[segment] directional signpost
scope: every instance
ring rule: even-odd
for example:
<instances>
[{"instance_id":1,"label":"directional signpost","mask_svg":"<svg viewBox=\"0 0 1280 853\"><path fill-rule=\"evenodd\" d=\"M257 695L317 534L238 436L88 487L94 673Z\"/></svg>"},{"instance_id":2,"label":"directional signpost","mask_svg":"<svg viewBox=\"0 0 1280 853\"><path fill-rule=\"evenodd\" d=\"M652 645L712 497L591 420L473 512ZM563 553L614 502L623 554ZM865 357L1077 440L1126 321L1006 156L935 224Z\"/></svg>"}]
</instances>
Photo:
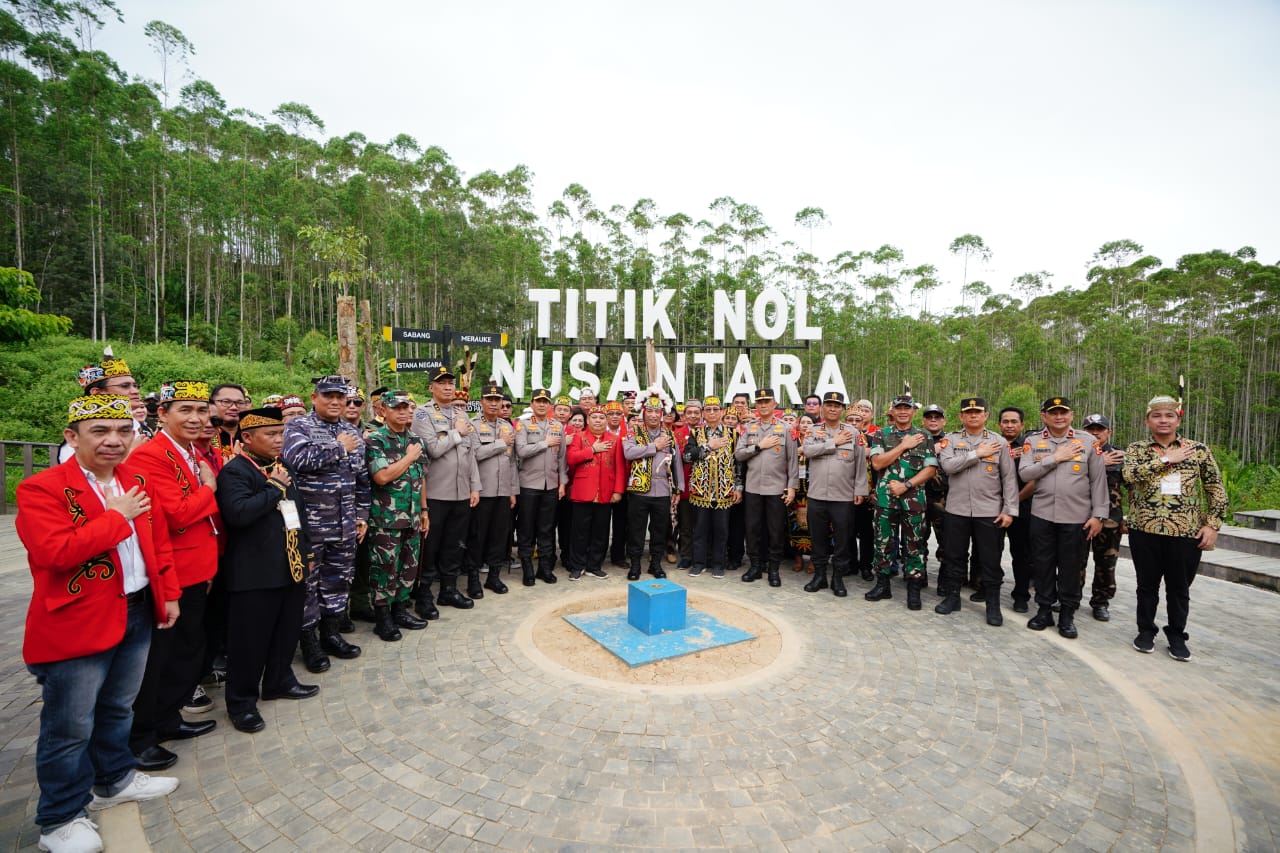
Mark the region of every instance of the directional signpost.
<instances>
[{"instance_id":1,"label":"directional signpost","mask_svg":"<svg viewBox=\"0 0 1280 853\"><path fill-rule=\"evenodd\" d=\"M388 364L392 372L429 372L450 363L450 346L455 344L472 347L492 348L505 346L509 341L506 333L470 333L454 331L447 323L442 329L424 329L384 326L383 331L384 340L392 342L439 344L443 345L443 359L391 359Z\"/></svg>"}]
</instances>

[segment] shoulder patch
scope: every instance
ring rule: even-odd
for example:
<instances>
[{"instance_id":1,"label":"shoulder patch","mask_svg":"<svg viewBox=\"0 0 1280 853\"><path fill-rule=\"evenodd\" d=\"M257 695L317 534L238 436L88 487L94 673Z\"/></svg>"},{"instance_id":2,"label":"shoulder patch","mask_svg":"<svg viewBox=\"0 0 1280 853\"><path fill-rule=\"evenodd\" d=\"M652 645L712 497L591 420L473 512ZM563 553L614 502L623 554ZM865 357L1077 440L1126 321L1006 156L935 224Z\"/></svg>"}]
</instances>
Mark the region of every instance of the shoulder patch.
<instances>
[{"instance_id":1,"label":"shoulder patch","mask_svg":"<svg viewBox=\"0 0 1280 853\"><path fill-rule=\"evenodd\" d=\"M945 449L948 445L948 439L944 438L938 441L936 445L939 449Z\"/></svg>"}]
</instances>

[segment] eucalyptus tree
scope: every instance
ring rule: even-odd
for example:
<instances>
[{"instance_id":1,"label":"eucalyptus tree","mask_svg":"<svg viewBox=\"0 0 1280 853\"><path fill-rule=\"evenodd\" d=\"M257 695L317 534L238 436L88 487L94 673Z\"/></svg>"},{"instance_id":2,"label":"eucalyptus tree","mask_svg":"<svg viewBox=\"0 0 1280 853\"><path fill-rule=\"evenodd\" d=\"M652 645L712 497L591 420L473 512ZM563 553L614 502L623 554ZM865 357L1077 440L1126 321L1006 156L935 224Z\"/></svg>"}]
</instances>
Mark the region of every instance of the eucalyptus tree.
<instances>
[{"instance_id":1,"label":"eucalyptus tree","mask_svg":"<svg viewBox=\"0 0 1280 853\"><path fill-rule=\"evenodd\" d=\"M992 253L985 243L982 237L974 234L965 234L954 239L948 247L948 251L953 255L960 255L963 261L962 274L962 288L968 283L967 274L967 269L970 259L975 257L985 263L991 259Z\"/></svg>"}]
</instances>

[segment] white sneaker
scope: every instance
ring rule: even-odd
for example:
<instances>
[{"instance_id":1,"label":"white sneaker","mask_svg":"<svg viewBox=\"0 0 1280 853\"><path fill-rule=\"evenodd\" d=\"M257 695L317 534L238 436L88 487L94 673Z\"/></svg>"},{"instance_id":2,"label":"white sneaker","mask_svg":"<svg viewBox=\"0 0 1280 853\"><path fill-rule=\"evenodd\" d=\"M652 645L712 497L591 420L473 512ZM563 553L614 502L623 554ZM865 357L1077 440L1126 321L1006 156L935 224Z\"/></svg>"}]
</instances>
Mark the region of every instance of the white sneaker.
<instances>
[{"instance_id":1,"label":"white sneaker","mask_svg":"<svg viewBox=\"0 0 1280 853\"><path fill-rule=\"evenodd\" d=\"M135 772L133 779L128 786L112 797L102 797L94 794L93 799L87 807L91 810L103 810L125 802L142 801L165 796L173 792L178 787L179 781L176 777L150 776L141 772Z\"/></svg>"},{"instance_id":2,"label":"white sneaker","mask_svg":"<svg viewBox=\"0 0 1280 853\"><path fill-rule=\"evenodd\" d=\"M66 824L49 834L40 835L38 845L39 849L53 853L97 853L104 849L102 840L96 830L96 825L87 817L81 816Z\"/></svg>"}]
</instances>

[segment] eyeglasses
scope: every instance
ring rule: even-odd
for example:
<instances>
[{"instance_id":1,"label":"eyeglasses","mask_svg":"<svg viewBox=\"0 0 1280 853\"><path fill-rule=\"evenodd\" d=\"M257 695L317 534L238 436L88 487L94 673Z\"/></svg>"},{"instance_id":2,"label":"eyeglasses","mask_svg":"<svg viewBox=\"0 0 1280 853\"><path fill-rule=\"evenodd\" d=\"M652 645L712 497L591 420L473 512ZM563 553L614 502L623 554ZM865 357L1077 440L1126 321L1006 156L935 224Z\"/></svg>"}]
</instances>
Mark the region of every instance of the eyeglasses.
<instances>
[{"instance_id":1,"label":"eyeglasses","mask_svg":"<svg viewBox=\"0 0 1280 853\"><path fill-rule=\"evenodd\" d=\"M109 384L105 386L109 390L113 390L117 389L126 391L131 390L139 390L140 386L137 382L132 381L128 382L117 383L113 385Z\"/></svg>"},{"instance_id":2,"label":"eyeglasses","mask_svg":"<svg viewBox=\"0 0 1280 853\"><path fill-rule=\"evenodd\" d=\"M364 406L364 401L360 400L346 400L346 406L351 407L351 406L360 407Z\"/></svg>"},{"instance_id":3,"label":"eyeglasses","mask_svg":"<svg viewBox=\"0 0 1280 853\"><path fill-rule=\"evenodd\" d=\"M229 408L243 408L248 407L252 402L248 399L232 399L222 398L213 400L214 403L225 406Z\"/></svg>"}]
</instances>

